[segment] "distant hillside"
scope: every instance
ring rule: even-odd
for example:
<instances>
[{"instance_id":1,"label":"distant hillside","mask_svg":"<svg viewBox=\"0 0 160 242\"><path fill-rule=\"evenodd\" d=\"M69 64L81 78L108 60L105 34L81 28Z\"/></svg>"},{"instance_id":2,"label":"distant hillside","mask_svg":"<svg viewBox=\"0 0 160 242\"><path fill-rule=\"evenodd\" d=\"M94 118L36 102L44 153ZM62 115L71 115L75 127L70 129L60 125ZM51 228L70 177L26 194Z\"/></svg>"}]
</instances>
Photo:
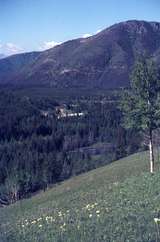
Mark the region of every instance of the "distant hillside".
<instances>
[{"instance_id":1,"label":"distant hillside","mask_svg":"<svg viewBox=\"0 0 160 242\"><path fill-rule=\"evenodd\" d=\"M20 75L21 72L30 64L39 56L40 52L33 52L29 53L26 53L13 55L2 59L0 61L0 84L4 84L9 83L14 85L15 83L15 77Z\"/></svg>"},{"instance_id":2,"label":"distant hillside","mask_svg":"<svg viewBox=\"0 0 160 242\"><path fill-rule=\"evenodd\" d=\"M153 175L143 172L148 169L148 157L146 153L140 153L131 156L90 172L71 179L44 192L42 192L34 197L16 203L8 207L0 208L0 215L1 219L0 230L0 241L7 242L19 242L23 241L32 242L34 241L57 242L63 241L68 242L107 242L111 241L119 242L130 241L145 242L150 241L154 242L160 239L154 219L158 217L160 210L159 202L160 198L159 194L160 176L159 172Z\"/></svg>"},{"instance_id":3,"label":"distant hillside","mask_svg":"<svg viewBox=\"0 0 160 242\"><path fill-rule=\"evenodd\" d=\"M60 87L99 87L112 88L126 86L129 84L129 75L136 58L143 53L154 58L158 65L160 64L160 23L156 22L150 22L133 20L114 25L89 38L82 38L71 40L53 48L40 53L34 53L22 54L0 60L0 84L9 83L21 85L44 85Z\"/></svg>"},{"instance_id":4,"label":"distant hillside","mask_svg":"<svg viewBox=\"0 0 160 242\"><path fill-rule=\"evenodd\" d=\"M1 53L0 54L0 59L5 58L5 55Z\"/></svg>"}]
</instances>

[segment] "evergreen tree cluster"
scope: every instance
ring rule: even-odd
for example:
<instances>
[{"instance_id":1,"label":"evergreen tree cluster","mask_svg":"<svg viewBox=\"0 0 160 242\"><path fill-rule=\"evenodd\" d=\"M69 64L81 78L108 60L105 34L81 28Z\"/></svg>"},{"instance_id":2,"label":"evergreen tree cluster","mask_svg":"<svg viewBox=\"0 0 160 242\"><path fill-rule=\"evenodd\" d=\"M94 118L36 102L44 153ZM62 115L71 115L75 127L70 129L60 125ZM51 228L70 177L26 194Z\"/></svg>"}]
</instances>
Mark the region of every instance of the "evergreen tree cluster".
<instances>
[{"instance_id":1,"label":"evergreen tree cluster","mask_svg":"<svg viewBox=\"0 0 160 242\"><path fill-rule=\"evenodd\" d=\"M133 129L125 130L121 125L122 114L118 108L116 102L102 102L102 100L97 98L92 98L88 99L83 97L83 102L80 98L75 105L77 110L85 110L85 115L81 117L74 117L58 118L56 108L59 104L56 100L52 100L45 98L34 99L26 96L22 97L14 94L14 92L6 90L0 92L0 202L11 203L41 189L45 189L52 184L62 181L74 175L90 170L99 166L117 159L134 152L140 147L140 141L139 134ZM87 147L91 147L97 144L105 144L106 142L110 147L110 152L106 150L105 155L105 160L103 164L94 159L94 155L89 152ZM43 115L41 111L45 110L50 110L48 115ZM70 97L70 103L74 103L72 97ZM70 108L68 103L66 108ZM83 151L84 146L86 151Z\"/></svg>"}]
</instances>

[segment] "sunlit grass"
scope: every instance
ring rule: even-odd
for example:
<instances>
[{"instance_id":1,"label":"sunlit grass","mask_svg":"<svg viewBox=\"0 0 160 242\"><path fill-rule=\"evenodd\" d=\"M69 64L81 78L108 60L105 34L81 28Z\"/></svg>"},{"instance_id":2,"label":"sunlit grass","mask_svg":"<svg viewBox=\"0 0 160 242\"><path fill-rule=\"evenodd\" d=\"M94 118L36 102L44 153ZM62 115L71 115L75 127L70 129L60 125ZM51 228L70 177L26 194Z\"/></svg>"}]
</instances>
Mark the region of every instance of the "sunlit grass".
<instances>
[{"instance_id":1,"label":"sunlit grass","mask_svg":"<svg viewBox=\"0 0 160 242\"><path fill-rule=\"evenodd\" d=\"M24 200L5 208L0 208L1 226L0 241L7 242L5 241L50 242L82 242L99 242L108 241L114 242L134 241L136 242L155 241L159 239L159 230L157 230L159 224L155 222L155 218L159 219L158 215L160 211L160 175L158 171L153 176L146 172L142 172L148 170L148 162L146 152L140 154L136 154L107 166L97 169L93 171L71 179L45 192L43 192L30 199Z\"/></svg>"}]
</instances>

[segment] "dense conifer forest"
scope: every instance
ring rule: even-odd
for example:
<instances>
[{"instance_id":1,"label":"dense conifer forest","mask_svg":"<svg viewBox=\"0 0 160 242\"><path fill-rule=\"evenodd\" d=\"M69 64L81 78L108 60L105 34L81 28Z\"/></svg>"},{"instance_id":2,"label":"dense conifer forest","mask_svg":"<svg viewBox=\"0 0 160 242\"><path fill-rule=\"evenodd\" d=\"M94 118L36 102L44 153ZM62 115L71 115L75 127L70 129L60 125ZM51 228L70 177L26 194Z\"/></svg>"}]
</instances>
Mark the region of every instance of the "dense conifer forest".
<instances>
[{"instance_id":1,"label":"dense conifer forest","mask_svg":"<svg viewBox=\"0 0 160 242\"><path fill-rule=\"evenodd\" d=\"M7 204L12 203L21 198L27 197L31 194L41 189L45 189L54 184L62 181L70 177L106 164L132 153L141 148L141 135L134 129L126 130L122 127L122 114L119 108L119 99L115 91L105 93L101 91L87 91L71 91L44 89L21 89L17 90L5 88L0 92L0 201Z\"/></svg>"}]
</instances>

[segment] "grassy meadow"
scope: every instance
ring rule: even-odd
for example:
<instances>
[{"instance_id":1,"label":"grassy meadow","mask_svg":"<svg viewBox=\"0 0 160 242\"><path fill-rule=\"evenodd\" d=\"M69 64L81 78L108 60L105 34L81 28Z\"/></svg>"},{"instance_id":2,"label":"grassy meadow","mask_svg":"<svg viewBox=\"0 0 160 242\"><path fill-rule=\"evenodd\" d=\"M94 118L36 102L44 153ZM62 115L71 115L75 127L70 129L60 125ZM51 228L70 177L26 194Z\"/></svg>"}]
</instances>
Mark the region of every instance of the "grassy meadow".
<instances>
[{"instance_id":1,"label":"grassy meadow","mask_svg":"<svg viewBox=\"0 0 160 242\"><path fill-rule=\"evenodd\" d=\"M0 242L20 242L24 241L29 242L148 242L156 242L160 241L160 237L159 233L160 225L153 220L160 215L160 175L157 161L157 171L154 175L148 174L148 156L146 152L142 152L130 156L103 167L94 170L71 179L55 186L45 192L42 192L29 199L22 200L11 206L0 208Z\"/></svg>"}]
</instances>

